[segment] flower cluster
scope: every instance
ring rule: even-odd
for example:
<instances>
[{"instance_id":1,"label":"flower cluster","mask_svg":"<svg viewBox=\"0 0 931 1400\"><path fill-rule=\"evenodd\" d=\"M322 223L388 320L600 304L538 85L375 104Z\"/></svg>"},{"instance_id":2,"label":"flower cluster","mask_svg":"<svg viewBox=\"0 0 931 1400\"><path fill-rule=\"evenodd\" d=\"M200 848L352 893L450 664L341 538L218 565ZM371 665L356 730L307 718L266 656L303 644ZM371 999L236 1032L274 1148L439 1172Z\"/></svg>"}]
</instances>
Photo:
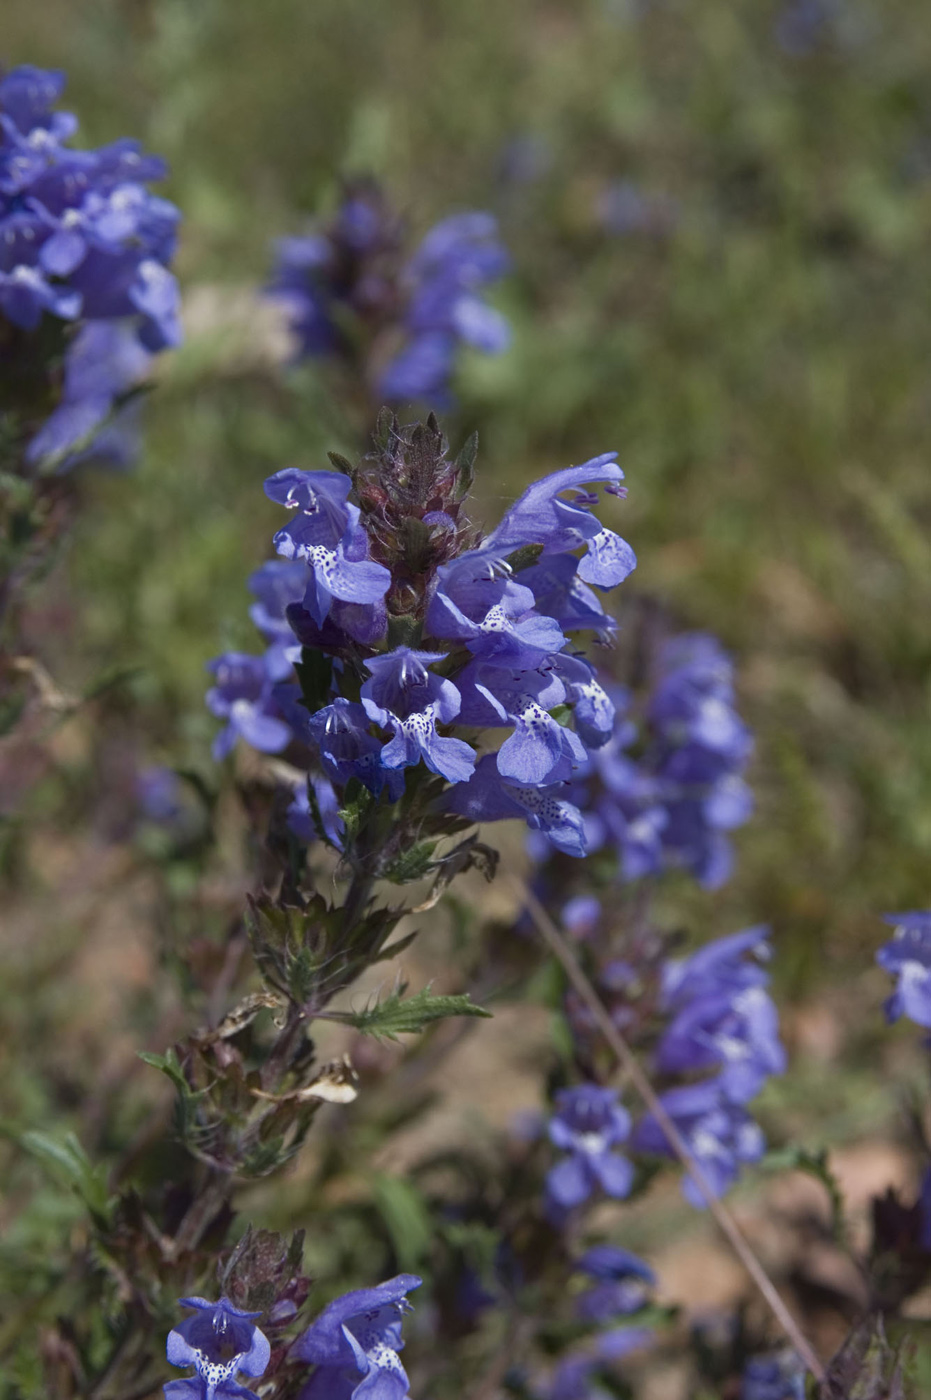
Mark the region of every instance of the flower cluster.
<instances>
[{"instance_id":1,"label":"flower cluster","mask_svg":"<svg viewBox=\"0 0 931 1400\"><path fill-rule=\"evenodd\" d=\"M885 1004L887 1019L893 1022L904 1016L923 1028L931 1030L931 911L911 911L904 913L887 916L885 922L894 927L894 937L879 950L876 959L879 965L898 979L896 988Z\"/></svg>"},{"instance_id":2,"label":"flower cluster","mask_svg":"<svg viewBox=\"0 0 931 1400\"><path fill-rule=\"evenodd\" d=\"M705 888L716 889L730 876L733 855L727 833L747 820L752 810L752 795L742 775L752 750L752 735L735 710L732 663L715 639L705 633L683 634L666 643L657 657L655 678L640 726L634 718L629 693L611 690L617 717L610 739L592 754L578 804L584 812L590 849L616 848L619 874L625 881L656 874L671 866L687 869ZM639 747L639 758L629 751Z\"/></svg>"},{"instance_id":3,"label":"flower cluster","mask_svg":"<svg viewBox=\"0 0 931 1400\"><path fill-rule=\"evenodd\" d=\"M16 379L16 401L1 406L18 408L31 397L40 418L53 409L27 446L27 461L66 460L104 427L116 403L144 378L152 354L180 342L177 283L167 267L173 255L179 212L147 189L147 182L163 178L167 169L160 159L144 154L136 141L122 139L95 150L75 150L68 144L78 125L73 114L52 110L64 87L64 74L23 65L0 79L0 363L10 386ZM66 335L50 350L38 333L49 316ZM19 380L35 359L33 383L26 395ZM56 366L63 347L64 361L58 390Z\"/></svg>"},{"instance_id":4,"label":"flower cluster","mask_svg":"<svg viewBox=\"0 0 931 1400\"><path fill-rule=\"evenodd\" d=\"M779 1037L778 1012L766 989L769 977L759 960L769 958L768 930L761 926L715 940L688 958L667 960L662 977L662 1008L669 1020L655 1050L655 1069L665 1077L710 1073L711 1077L670 1088L660 1098L716 1195L721 1195L733 1184L741 1165L759 1160L765 1145L762 1132L745 1107L759 1092L768 1076L784 1072L787 1058ZM638 1123L632 1141L639 1150L673 1155L662 1127L651 1114ZM685 1178L682 1191L695 1206L705 1204L692 1178Z\"/></svg>"},{"instance_id":5,"label":"flower cluster","mask_svg":"<svg viewBox=\"0 0 931 1400\"><path fill-rule=\"evenodd\" d=\"M783 1072L787 1060L779 1037L778 1012L766 989L768 975L759 962L769 956L768 929L759 926L712 942L689 957L656 959L656 984L644 1013L651 1049L651 1070L667 1087L660 1100L717 1196L732 1185L742 1164L758 1160L764 1149L763 1135L745 1107L759 1092L768 1077ZM649 1113L629 1133L629 1121L614 1091L587 1085L561 1092L550 1130L551 1140L573 1154L553 1169L547 1180L547 1205L567 1209L586 1200L597 1182L608 1195L626 1196L634 1176L628 1162L609 1149L626 1138L630 1151L674 1156L662 1125ZM628 1033L640 1020L631 1004L635 988L645 984L630 964L615 958L607 963L599 981L615 1022ZM690 1177L682 1183L685 1196L698 1207L705 1201ZM582 1023L572 1028L582 1034L586 1028Z\"/></svg>"},{"instance_id":6,"label":"flower cluster","mask_svg":"<svg viewBox=\"0 0 931 1400\"><path fill-rule=\"evenodd\" d=\"M216 681L207 698L211 711L226 722L214 748L221 758L240 736L262 752L283 753L301 772L311 771L341 793L354 780L376 798L400 799L408 770L428 771L445 780L433 797L451 817L478 823L516 816L574 856L584 853L583 817L567 798L570 782L593 746L610 738L615 713L590 664L571 646L567 632L610 625L595 591L619 583L636 565L632 549L593 515L597 482L616 495L622 474L612 453L549 475L529 488L484 540L469 524L462 510L475 456L471 442L453 463L435 420L403 428L385 412L376 435L376 452L353 471L280 471L264 484L268 497L291 513L273 540L281 559L253 574L254 619L269 645L263 656L229 653L210 664ZM481 755L475 747L490 730L503 740Z\"/></svg>"},{"instance_id":7,"label":"flower cluster","mask_svg":"<svg viewBox=\"0 0 931 1400\"><path fill-rule=\"evenodd\" d=\"M505 272L510 263L491 214L475 211L448 217L430 230L412 255L405 260L403 228L378 187L369 181L349 186L332 221L320 231L277 240L277 260L268 293L286 307L299 358L320 356L342 358L366 379L372 396L381 401L398 402L417 400L440 406L449 401L449 387L459 346L467 343L488 354L504 351L510 339L507 321L484 300L484 289Z\"/></svg>"},{"instance_id":8,"label":"flower cluster","mask_svg":"<svg viewBox=\"0 0 931 1400\"><path fill-rule=\"evenodd\" d=\"M352 1291L333 1301L290 1347L290 1359L314 1364L315 1370L301 1392L301 1400L352 1400L356 1395L377 1396L379 1400L405 1400L409 1383L398 1353L402 1348L401 1327L404 1314L411 1309L405 1295L422 1284L419 1277L403 1274L373 1288ZM240 1373L252 1378L264 1376L271 1357L270 1342L254 1321L262 1314L241 1310L224 1297L214 1304L201 1297L182 1298L179 1305L195 1310L167 1336L167 1360L176 1367L195 1367L192 1376L166 1383L163 1390L167 1400L257 1400L253 1392L236 1382Z\"/></svg>"}]
</instances>

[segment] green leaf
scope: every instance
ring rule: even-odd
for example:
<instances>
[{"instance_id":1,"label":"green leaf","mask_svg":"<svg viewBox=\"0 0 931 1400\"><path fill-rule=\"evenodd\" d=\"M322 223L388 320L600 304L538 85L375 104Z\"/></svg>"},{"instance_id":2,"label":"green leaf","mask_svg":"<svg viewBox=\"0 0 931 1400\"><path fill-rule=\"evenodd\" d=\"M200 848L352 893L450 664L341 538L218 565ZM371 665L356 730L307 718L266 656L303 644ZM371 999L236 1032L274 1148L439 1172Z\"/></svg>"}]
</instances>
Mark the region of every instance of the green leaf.
<instances>
[{"instance_id":1,"label":"green leaf","mask_svg":"<svg viewBox=\"0 0 931 1400\"><path fill-rule=\"evenodd\" d=\"M474 468L478 450L479 440L477 430L466 440L457 456L455 463L458 478L454 494L454 500L461 501L468 495L474 480Z\"/></svg>"},{"instance_id":2,"label":"green leaf","mask_svg":"<svg viewBox=\"0 0 931 1400\"><path fill-rule=\"evenodd\" d=\"M329 460L336 470L351 477L353 475L354 469L351 463L346 457L339 453L334 451L328 451L327 454Z\"/></svg>"},{"instance_id":3,"label":"green leaf","mask_svg":"<svg viewBox=\"0 0 931 1400\"><path fill-rule=\"evenodd\" d=\"M395 884L402 885L423 878L430 870L433 864L433 858L438 842L428 840L414 845L401 853L390 862L384 871L384 877Z\"/></svg>"},{"instance_id":4,"label":"green leaf","mask_svg":"<svg viewBox=\"0 0 931 1400\"><path fill-rule=\"evenodd\" d=\"M402 1271L408 1272L420 1265L428 1255L434 1233L434 1227L427 1205L417 1189L408 1179L380 1174L373 1181L374 1202L384 1221Z\"/></svg>"},{"instance_id":5,"label":"green leaf","mask_svg":"<svg viewBox=\"0 0 931 1400\"><path fill-rule=\"evenodd\" d=\"M409 998L403 999L403 989L361 1012L331 1013L334 1018L341 1020L362 1032L378 1038L396 1040L400 1034L415 1034L420 1032L430 1023L453 1016L491 1017L491 1013L475 1005L467 994L432 996L428 987Z\"/></svg>"},{"instance_id":6,"label":"green leaf","mask_svg":"<svg viewBox=\"0 0 931 1400\"><path fill-rule=\"evenodd\" d=\"M385 453L390 451L398 434L398 419L392 410L384 405L379 411L376 420L375 430L372 435L375 446Z\"/></svg>"},{"instance_id":7,"label":"green leaf","mask_svg":"<svg viewBox=\"0 0 931 1400\"><path fill-rule=\"evenodd\" d=\"M19 1144L46 1166L57 1170L79 1194L93 1215L104 1218L108 1215L111 1203L102 1166L94 1166L77 1138L72 1132L59 1139L39 1131L26 1131L19 1136Z\"/></svg>"},{"instance_id":8,"label":"green leaf","mask_svg":"<svg viewBox=\"0 0 931 1400\"><path fill-rule=\"evenodd\" d=\"M346 783L345 794L345 803L338 813L345 826L346 838L350 840L357 835L365 819L375 804L375 799L369 790L362 785L357 778L352 778Z\"/></svg>"},{"instance_id":9,"label":"green leaf","mask_svg":"<svg viewBox=\"0 0 931 1400\"><path fill-rule=\"evenodd\" d=\"M205 1097L208 1090L193 1090L188 1082L174 1049L170 1048L163 1056L149 1052L137 1052L139 1058L166 1075L175 1087L177 1094L175 1105L175 1129L182 1141L187 1141L195 1130L197 1109L197 1101Z\"/></svg>"},{"instance_id":10,"label":"green leaf","mask_svg":"<svg viewBox=\"0 0 931 1400\"><path fill-rule=\"evenodd\" d=\"M137 1052L139 1058L166 1075L180 1092L190 1096L191 1090L174 1049L170 1048L163 1056L150 1052Z\"/></svg>"},{"instance_id":11,"label":"green leaf","mask_svg":"<svg viewBox=\"0 0 931 1400\"><path fill-rule=\"evenodd\" d=\"M319 973L319 963L309 948L301 947L296 952L289 966L289 989L294 1000L300 1005L306 1003L313 989Z\"/></svg>"}]
</instances>

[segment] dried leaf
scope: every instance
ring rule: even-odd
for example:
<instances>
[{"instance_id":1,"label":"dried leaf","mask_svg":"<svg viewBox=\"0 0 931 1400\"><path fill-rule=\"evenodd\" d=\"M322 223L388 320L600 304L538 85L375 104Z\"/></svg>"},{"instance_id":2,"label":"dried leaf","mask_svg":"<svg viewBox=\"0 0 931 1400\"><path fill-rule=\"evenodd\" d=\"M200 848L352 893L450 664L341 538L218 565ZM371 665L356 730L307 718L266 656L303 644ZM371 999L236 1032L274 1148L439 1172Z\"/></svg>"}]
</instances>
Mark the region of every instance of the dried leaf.
<instances>
[{"instance_id":1,"label":"dried leaf","mask_svg":"<svg viewBox=\"0 0 931 1400\"><path fill-rule=\"evenodd\" d=\"M256 1097L276 1103L303 1103L316 1100L340 1104L352 1103L358 1096L356 1085L358 1077L347 1054L339 1061L332 1061L323 1066L317 1077L308 1085L281 1095L274 1095L254 1087L250 1092Z\"/></svg>"},{"instance_id":2,"label":"dried leaf","mask_svg":"<svg viewBox=\"0 0 931 1400\"><path fill-rule=\"evenodd\" d=\"M258 992L245 997L221 1022L216 1028L201 1028L192 1034L191 1039L200 1046L204 1046L233 1037L247 1027L263 1009L282 1009L284 1005L283 999L269 992Z\"/></svg>"}]
</instances>

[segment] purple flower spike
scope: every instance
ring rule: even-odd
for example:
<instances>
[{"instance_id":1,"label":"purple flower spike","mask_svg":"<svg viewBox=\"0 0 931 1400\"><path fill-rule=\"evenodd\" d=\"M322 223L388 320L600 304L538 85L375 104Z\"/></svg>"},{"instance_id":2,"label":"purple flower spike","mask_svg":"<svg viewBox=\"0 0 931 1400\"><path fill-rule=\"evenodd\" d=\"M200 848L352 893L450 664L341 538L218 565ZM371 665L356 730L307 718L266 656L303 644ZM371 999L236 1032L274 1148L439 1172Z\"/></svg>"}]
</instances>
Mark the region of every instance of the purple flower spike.
<instances>
[{"instance_id":1,"label":"purple flower spike","mask_svg":"<svg viewBox=\"0 0 931 1400\"><path fill-rule=\"evenodd\" d=\"M556 1112L549 1125L549 1135L553 1144L570 1154L548 1172L546 1184L547 1203L559 1212L564 1212L584 1203L599 1186L609 1196L622 1199L629 1193L633 1179L633 1168L626 1158L610 1149L629 1137L631 1119L619 1103L616 1091L592 1085L584 1085L561 1091L556 1097Z\"/></svg>"},{"instance_id":2,"label":"purple flower spike","mask_svg":"<svg viewBox=\"0 0 931 1400\"><path fill-rule=\"evenodd\" d=\"M215 1304L198 1296L180 1299L181 1306L195 1310L170 1332L167 1341L167 1359L174 1366L195 1366L195 1376L165 1384L164 1391L169 1400L224 1400L228 1397L254 1397L252 1392L239 1385L235 1378L240 1371L251 1377L259 1377L264 1373L270 1358L270 1343L253 1321L261 1314L236 1308L225 1296Z\"/></svg>"},{"instance_id":3,"label":"purple flower spike","mask_svg":"<svg viewBox=\"0 0 931 1400\"><path fill-rule=\"evenodd\" d=\"M352 1291L333 1301L295 1343L290 1354L292 1358L315 1364L317 1369L300 1393L300 1400L393 1400L404 1400L408 1392L408 1379L398 1354L403 1347L401 1331L404 1314L412 1309L405 1295L421 1286L422 1279L414 1275L402 1274L373 1288Z\"/></svg>"},{"instance_id":4,"label":"purple flower spike","mask_svg":"<svg viewBox=\"0 0 931 1400\"><path fill-rule=\"evenodd\" d=\"M491 214L472 212L450 217L434 227L425 238L400 279L407 285L408 299L403 321L409 340L383 370L378 384L382 397L390 401L418 399L441 406L450 402L449 385L459 344L470 344L484 353L497 354L507 348L511 333L506 318L485 303L480 290L507 270L509 259L497 236L497 223Z\"/></svg>"},{"instance_id":5,"label":"purple flower spike","mask_svg":"<svg viewBox=\"0 0 931 1400\"><path fill-rule=\"evenodd\" d=\"M152 353L181 342L177 281L167 267L173 255L179 211L146 189L146 182L166 175L164 162L142 154L136 142L119 141L97 150L73 150L66 144L78 129L73 114L51 110L64 88L64 74L23 65L0 79L0 317L29 335L46 316L81 324L76 335L65 335L63 391L59 405L27 446L27 461L56 461L62 471L95 454L83 448L100 441L99 455L114 455L106 421L123 396L144 377ZM50 387L58 394L57 365L49 367ZM129 434L124 434L121 451L131 453Z\"/></svg>"}]
</instances>

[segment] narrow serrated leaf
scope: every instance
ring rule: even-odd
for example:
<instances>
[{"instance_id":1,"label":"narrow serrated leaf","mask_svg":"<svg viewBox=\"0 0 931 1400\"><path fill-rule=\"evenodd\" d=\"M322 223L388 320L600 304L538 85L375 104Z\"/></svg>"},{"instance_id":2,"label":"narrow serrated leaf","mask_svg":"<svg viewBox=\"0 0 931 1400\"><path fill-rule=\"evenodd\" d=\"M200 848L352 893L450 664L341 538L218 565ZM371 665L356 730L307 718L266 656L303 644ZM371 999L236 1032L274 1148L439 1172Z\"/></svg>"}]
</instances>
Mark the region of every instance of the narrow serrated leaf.
<instances>
[{"instance_id":1,"label":"narrow serrated leaf","mask_svg":"<svg viewBox=\"0 0 931 1400\"><path fill-rule=\"evenodd\" d=\"M394 1040L401 1034L417 1034L431 1023L453 1016L491 1017L491 1013L474 1004L467 994L432 996L429 987L404 1000L403 992L394 993L386 999L360 1012L332 1013L336 1018L344 1021L363 1033Z\"/></svg>"}]
</instances>

